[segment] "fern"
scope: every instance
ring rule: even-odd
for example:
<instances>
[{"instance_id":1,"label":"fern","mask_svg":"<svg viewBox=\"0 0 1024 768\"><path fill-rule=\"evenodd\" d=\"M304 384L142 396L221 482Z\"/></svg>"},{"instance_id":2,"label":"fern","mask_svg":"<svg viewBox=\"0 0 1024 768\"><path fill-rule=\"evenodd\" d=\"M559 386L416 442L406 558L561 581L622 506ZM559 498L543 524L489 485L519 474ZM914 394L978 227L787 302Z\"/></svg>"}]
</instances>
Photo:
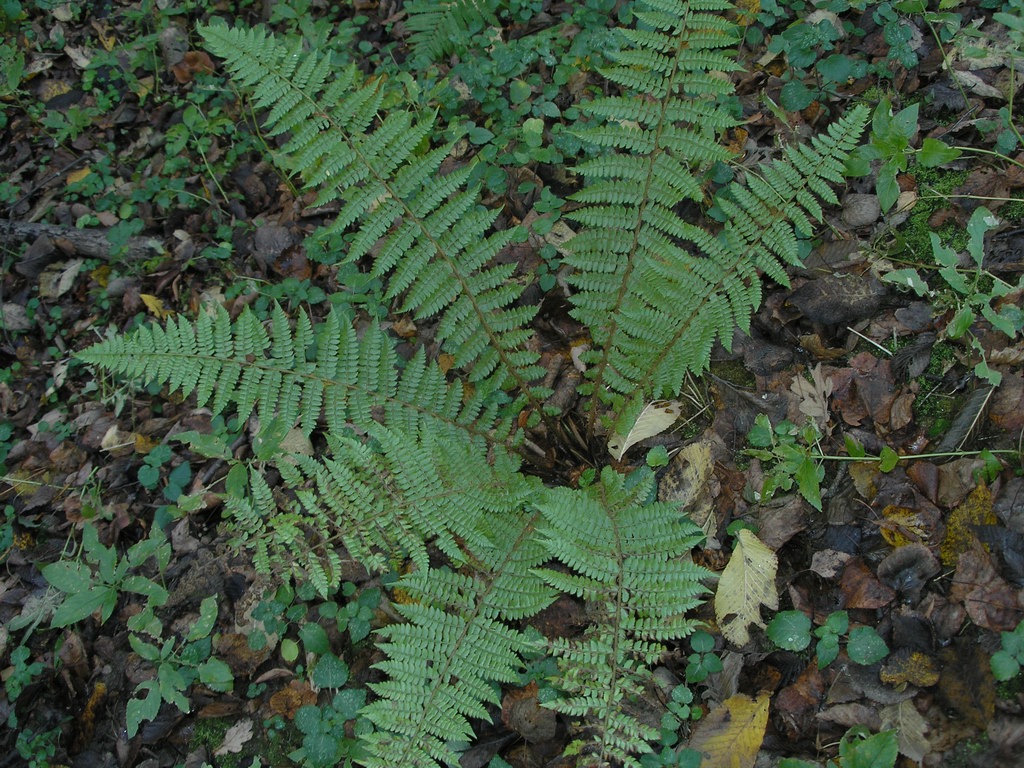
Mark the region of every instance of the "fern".
<instances>
[{"instance_id":1,"label":"fern","mask_svg":"<svg viewBox=\"0 0 1024 768\"><path fill-rule=\"evenodd\" d=\"M706 590L699 581L712 573L692 563L688 553L703 540L703 532L671 504L641 505L652 492L653 477L627 490L624 477L606 467L599 481L585 495L563 488L548 491L540 506L548 527L542 530L547 547L570 571L543 570L543 578L552 588L584 599L590 607L591 625L580 638L555 641L553 651L560 660L561 675L554 683L568 694L551 706L574 719L582 719L594 740L582 765L604 766L616 763L639 767L632 754L648 751L647 742L657 740L658 732L630 715L628 703L645 695L646 669L660 660L665 641L688 636L699 624L684 615L702 603L701 596Z\"/></svg>"},{"instance_id":2,"label":"fern","mask_svg":"<svg viewBox=\"0 0 1024 768\"><path fill-rule=\"evenodd\" d=\"M423 118L397 108L378 118L385 94L380 82L362 84L354 66L332 78L331 57L281 43L261 29L231 29L220 23L201 28L209 49L225 59L227 67L242 86L253 89L255 106L270 109L265 123L270 135L291 134L281 151L293 171L301 174L310 188L319 189L317 204L341 203L341 209L331 228L337 232L355 226L346 258L353 261L375 251L373 276L389 277L387 298L405 295L400 309L421 318L439 316L437 338L478 386L515 389L539 408L543 393L534 390L529 382L544 375L535 355L525 349L535 308L514 305L524 287L513 279L515 264L495 265L494 256L520 234L514 228L487 235L497 214L478 205L478 188L468 185L470 166L439 175L441 164L451 151L450 145L423 149L435 129L433 117Z\"/></svg>"},{"instance_id":3,"label":"fern","mask_svg":"<svg viewBox=\"0 0 1024 768\"><path fill-rule=\"evenodd\" d=\"M517 430L544 408L543 374L531 328L535 310L522 304L524 284L498 255L524 233L515 227L495 233L496 213L482 207L469 165L440 173L453 147L433 144L435 118L394 107L384 79L366 81L354 67L335 73L327 56L278 41L264 31L213 25L202 30L208 45L253 97L271 134L285 137L279 161L340 212L331 227L347 243L346 257L385 282L400 311L437 320L435 338L455 359L451 382L422 349L401 363L386 332L373 325L359 332L335 311L319 322L302 312L293 320L276 306L265 324L247 309L234 321L222 310L108 339L79 356L110 371L166 384L216 411L258 417L264 440L253 464L232 467L227 503L237 544L252 550L257 567L309 579L323 595L337 584L345 557L382 572L401 557L416 568L399 583L409 600L396 607L404 621L380 630L383 680L370 685L377 698L362 711L376 729L365 738L366 766L434 766L457 762L455 743L471 739L474 719L489 719L503 683L516 681L530 643L518 624L564 592L586 601L592 624L581 637L552 643L564 698L552 704L592 736L585 763L633 765L658 734L625 712L622 704L638 698L666 642L686 636L696 626L685 614L701 602L703 571L686 557L702 533L669 505L649 505L651 478L632 485L609 467L589 489L547 488L522 473L514 449L526 444ZM621 30L624 46L605 73L614 94L580 105L587 117L575 133L599 153L577 167L585 183L569 216L581 229L570 243L574 314L594 337L583 392L590 397L591 419L609 405L627 427L646 398L678 393L684 375L705 368L713 341L728 343L760 301L760 273L785 283L785 265L798 263L797 232L810 233L866 120L866 110L855 109L808 145L786 148L781 158L729 186L714 202L728 220L713 232L687 220L706 201L709 170L734 158L717 140L736 120L721 104L732 88L724 75L739 68L730 49L738 37L725 0L648 0L634 11L638 28ZM435 58L449 51L445 36L468 34L494 18L494 0L406 4L416 58ZM294 425L321 441L318 456L282 457L279 438Z\"/></svg>"},{"instance_id":4,"label":"fern","mask_svg":"<svg viewBox=\"0 0 1024 768\"><path fill-rule=\"evenodd\" d=\"M406 25L411 33L409 41L419 64L440 60L444 56L456 51L458 42L467 40L469 36L497 23L496 12L497 0L410 0L403 5L407 15Z\"/></svg>"},{"instance_id":5,"label":"fern","mask_svg":"<svg viewBox=\"0 0 1024 768\"><path fill-rule=\"evenodd\" d=\"M587 183L573 198L585 206L567 215L583 227L569 244L576 317L590 328L596 348L588 357L588 393L620 411L619 430L628 429L646 398L678 395L686 373L705 369L716 337L729 347L734 328L748 329L750 313L760 304L759 270L785 282L784 264L799 263L793 225L807 234L813 231L809 220L822 218L816 197L836 201L828 183L841 181L841 167L866 122L866 110L856 109L811 145L786 149L786 159L768 167L746 187L733 183L718 205L731 217L718 236L679 217L679 204L703 200L703 176L714 163L730 161L730 153L716 142L718 133L736 123L718 101L733 88L719 73L740 69L728 48L736 42L736 26L725 17L734 7L724 0L648 0L636 15L649 29L621 30L627 44L615 55L616 65L602 72L626 94L601 98L580 107L599 123L576 130L580 138L611 151L577 167Z\"/></svg>"}]
</instances>

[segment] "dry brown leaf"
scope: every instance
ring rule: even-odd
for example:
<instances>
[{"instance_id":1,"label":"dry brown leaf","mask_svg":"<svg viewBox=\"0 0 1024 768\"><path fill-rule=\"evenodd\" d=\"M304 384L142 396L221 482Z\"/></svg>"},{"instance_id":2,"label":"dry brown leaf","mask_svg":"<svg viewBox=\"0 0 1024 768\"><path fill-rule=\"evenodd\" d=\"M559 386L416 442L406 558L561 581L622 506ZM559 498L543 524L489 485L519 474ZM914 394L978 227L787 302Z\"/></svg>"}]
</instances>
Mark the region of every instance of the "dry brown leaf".
<instances>
[{"instance_id":1,"label":"dry brown leaf","mask_svg":"<svg viewBox=\"0 0 1024 768\"><path fill-rule=\"evenodd\" d=\"M976 625L994 631L1012 631L1024 615L1024 593L1008 584L998 573L990 555L984 550L979 542L974 542L973 547L959 557L949 597L952 602L962 603L968 615Z\"/></svg>"},{"instance_id":2,"label":"dry brown leaf","mask_svg":"<svg viewBox=\"0 0 1024 768\"><path fill-rule=\"evenodd\" d=\"M553 710L542 707L537 698L538 686L535 681L525 687L508 691L502 700L502 723L530 743L541 743L554 738L557 728L557 715Z\"/></svg>"},{"instance_id":3,"label":"dry brown leaf","mask_svg":"<svg viewBox=\"0 0 1024 768\"><path fill-rule=\"evenodd\" d=\"M216 756L222 756L232 753L237 753L241 751L243 747L253 736L253 721L249 719L245 719L229 727L220 746L212 752Z\"/></svg>"},{"instance_id":4,"label":"dry brown leaf","mask_svg":"<svg viewBox=\"0 0 1024 768\"><path fill-rule=\"evenodd\" d=\"M926 735L929 727L924 718L916 708L912 700L907 700L886 707L880 712L882 729L896 729L898 734L898 748L900 753L911 760L919 764L923 761L924 757L931 752L931 746Z\"/></svg>"}]
</instances>

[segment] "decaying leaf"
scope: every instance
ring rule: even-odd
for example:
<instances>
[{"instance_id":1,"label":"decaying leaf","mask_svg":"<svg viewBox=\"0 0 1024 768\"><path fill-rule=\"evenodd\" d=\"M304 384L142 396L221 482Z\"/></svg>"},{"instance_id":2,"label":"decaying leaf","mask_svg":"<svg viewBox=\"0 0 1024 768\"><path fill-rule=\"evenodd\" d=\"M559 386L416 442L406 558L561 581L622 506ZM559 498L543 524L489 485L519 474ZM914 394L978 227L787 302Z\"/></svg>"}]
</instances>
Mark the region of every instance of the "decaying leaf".
<instances>
[{"instance_id":1,"label":"decaying leaf","mask_svg":"<svg viewBox=\"0 0 1024 768\"><path fill-rule=\"evenodd\" d=\"M729 562L721 575L715 599L715 615L725 638L740 647L749 641L749 625L753 623L762 628L766 626L761 618L760 609L762 605L774 610L778 609L779 603L775 580L778 564L777 556L748 529L741 529L737 535L736 547Z\"/></svg>"},{"instance_id":2,"label":"decaying leaf","mask_svg":"<svg viewBox=\"0 0 1024 768\"><path fill-rule=\"evenodd\" d=\"M988 525L995 525L998 521L992 509L992 496L984 484L976 486L968 495L967 499L951 512L947 524L946 535L940 547L940 556L942 564L946 566L955 566L960 555L969 550L976 537L973 526Z\"/></svg>"},{"instance_id":3,"label":"decaying leaf","mask_svg":"<svg viewBox=\"0 0 1024 768\"><path fill-rule=\"evenodd\" d=\"M910 651L910 649L902 649L887 659L879 674L881 680L888 684L896 686L908 683L920 687L931 687L939 682L939 673L933 659L920 651Z\"/></svg>"},{"instance_id":4,"label":"decaying leaf","mask_svg":"<svg viewBox=\"0 0 1024 768\"><path fill-rule=\"evenodd\" d=\"M656 400L650 403L643 409L633 427L625 437L615 433L608 441L608 449L614 460L619 461L628 449L633 445L643 440L661 433L668 429L677 419L681 413L681 403L677 401Z\"/></svg>"},{"instance_id":5,"label":"decaying leaf","mask_svg":"<svg viewBox=\"0 0 1024 768\"><path fill-rule=\"evenodd\" d=\"M972 639L958 638L953 645L943 648L939 654L939 661L942 669L939 684L939 692L946 705L954 709L974 727L984 730L991 722L995 711L996 689L989 663L990 655Z\"/></svg>"},{"instance_id":6,"label":"decaying leaf","mask_svg":"<svg viewBox=\"0 0 1024 768\"><path fill-rule=\"evenodd\" d=\"M886 707L881 710L882 729L896 729L898 736L898 748L900 753L914 762L920 764L925 756L932 750L926 734L928 727L927 723L915 706L912 700L907 700Z\"/></svg>"},{"instance_id":7,"label":"decaying leaf","mask_svg":"<svg viewBox=\"0 0 1024 768\"><path fill-rule=\"evenodd\" d=\"M752 768L763 740L768 717L770 695L762 694L755 700L741 693L729 698L700 722L688 746L702 753L701 768Z\"/></svg>"},{"instance_id":8,"label":"decaying leaf","mask_svg":"<svg viewBox=\"0 0 1024 768\"><path fill-rule=\"evenodd\" d=\"M706 438L683 447L672 460L666 473L659 482L658 500L677 503L693 522L702 528L708 537L707 547L718 549L722 546L714 537L718 523L715 515L709 486L713 476L714 463L711 452L712 441Z\"/></svg>"},{"instance_id":9,"label":"decaying leaf","mask_svg":"<svg viewBox=\"0 0 1024 768\"><path fill-rule=\"evenodd\" d=\"M216 756L222 756L231 753L237 753L241 751L245 743L251 739L253 734L253 722L249 719L245 719L229 727L220 746L212 753Z\"/></svg>"}]
</instances>

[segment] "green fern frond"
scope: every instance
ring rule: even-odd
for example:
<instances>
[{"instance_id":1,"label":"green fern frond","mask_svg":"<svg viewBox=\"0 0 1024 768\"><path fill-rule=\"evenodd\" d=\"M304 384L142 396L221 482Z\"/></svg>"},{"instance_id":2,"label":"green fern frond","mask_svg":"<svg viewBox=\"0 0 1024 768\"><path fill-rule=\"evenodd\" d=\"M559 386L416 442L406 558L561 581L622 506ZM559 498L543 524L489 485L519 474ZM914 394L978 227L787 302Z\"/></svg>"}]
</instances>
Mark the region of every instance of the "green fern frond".
<instances>
[{"instance_id":1,"label":"green fern frond","mask_svg":"<svg viewBox=\"0 0 1024 768\"><path fill-rule=\"evenodd\" d=\"M389 277L387 298L405 295L401 309L419 318L440 316L437 338L478 386L517 390L539 407L545 394L530 385L544 375L535 355L523 350L535 308L513 306L525 287L512 279L513 267L494 264L497 254L519 235L515 229L488 234L498 213L481 207L477 187L467 187L468 167L441 176L441 166L451 150L448 146L430 149L425 146L435 130L434 119L395 108L381 116L383 93L381 82L361 83L354 67L332 77L329 56L282 44L262 29L244 30L214 24L200 29L211 51L224 59L229 72L252 93L257 107L270 109L265 125L272 135L292 131L281 152L311 188L319 189L317 204L339 203L341 208L332 230L354 229L347 257L350 261L374 253L373 276Z\"/></svg>"},{"instance_id":2,"label":"green fern frond","mask_svg":"<svg viewBox=\"0 0 1024 768\"><path fill-rule=\"evenodd\" d=\"M663 642L688 635L699 625L684 615L700 604L705 589L699 581L712 574L691 562L688 553L704 539L701 530L670 504L641 505L650 494L653 478L628 490L623 476L606 467L598 483L582 491L560 488L547 491L539 506L547 525L540 532L551 554L568 568L569 572L542 570L543 579L555 589L585 599L592 624L580 638L555 640L552 651L559 658L560 676L553 682L567 695L549 705L574 719L582 719L594 740L594 750L584 757L584 765L640 765L633 756L651 751L648 743L657 739L658 732L632 718L625 703L642 697L649 667L657 662L664 651Z\"/></svg>"},{"instance_id":3,"label":"green fern frond","mask_svg":"<svg viewBox=\"0 0 1024 768\"><path fill-rule=\"evenodd\" d=\"M418 61L425 63L436 61L457 50L457 41L466 41L470 36L498 23L496 13L498 3L494 0L410 0L403 5L407 14L406 25L411 33L409 43Z\"/></svg>"},{"instance_id":4,"label":"green fern frond","mask_svg":"<svg viewBox=\"0 0 1024 768\"><path fill-rule=\"evenodd\" d=\"M375 724L377 730L365 739L373 757L363 762L369 768L391 768L396 765L430 768L458 764L457 756L446 742L471 740L473 733L468 718L491 720L486 705L500 705L499 683L516 681L522 666L521 654L533 647L530 639L507 623L536 613L554 600L554 592L536 575L536 568L548 558L547 552L534 535L530 516L508 513L489 517L501 528L492 532L500 545L478 549L472 563L458 573L447 569L423 569L403 578L399 585L414 601L397 607L408 623L389 626L379 632L387 641L380 646L389 657L375 666L389 675L388 681L369 685L380 698L361 712Z\"/></svg>"},{"instance_id":5,"label":"green fern frond","mask_svg":"<svg viewBox=\"0 0 1024 768\"><path fill-rule=\"evenodd\" d=\"M731 92L732 85L718 73L739 69L733 56L725 50L735 42L735 25L723 15L733 7L722 0L650 0L635 14L652 29L622 31L631 46L615 55L617 65L601 72L625 90L637 93L596 100L582 109L604 122L578 131L580 137L613 151L579 165L586 184L574 198L585 206L567 215L583 227L569 243L574 316L590 328L596 347L587 357L587 394L608 403L618 414L617 429L629 428L646 399L676 396L687 374L705 369L716 338L729 347L735 328L745 329L761 298L760 272L785 283L785 265L799 263L796 230L809 234L823 215L820 200L835 202L829 183L841 182L843 164L863 128L866 112L857 108L808 145L786 148L785 158L752 174L746 187L734 183L717 202L729 221L717 236L679 217L678 206L686 201L702 202L702 178L713 163L729 161L729 153L716 142L718 133L736 123L716 99Z\"/></svg>"},{"instance_id":6,"label":"green fern frond","mask_svg":"<svg viewBox=\"0 0 1024 768\"><path fill-rule=\"evenodd\" d=\"M342 435L351 422L366 427L378 419L393 428L415 433L423 421L439 429L500 442L512 427L497 417L495 402L486 400L482 393L468 396L458 382L449 384L435 364L426 362L422 349L400 371L393 343L379 328L369 327L361 338L344 318L332 311L317 329L305 312L299 312L293 329L284 311L276 305L271 312L270 333L248 308L234 322L220 306L213 314L202 313L193 324L180 316L165 325L145 326L128 335L112 337L78 354L80 359L112 372L163 384L187 396L195 391L199 405L221 413L233 404L242 420L255 411L264 429L275 422L289 428L297 422L305 434L311 433L323 412L329 434Z\"/></svg>"}]
</instances>

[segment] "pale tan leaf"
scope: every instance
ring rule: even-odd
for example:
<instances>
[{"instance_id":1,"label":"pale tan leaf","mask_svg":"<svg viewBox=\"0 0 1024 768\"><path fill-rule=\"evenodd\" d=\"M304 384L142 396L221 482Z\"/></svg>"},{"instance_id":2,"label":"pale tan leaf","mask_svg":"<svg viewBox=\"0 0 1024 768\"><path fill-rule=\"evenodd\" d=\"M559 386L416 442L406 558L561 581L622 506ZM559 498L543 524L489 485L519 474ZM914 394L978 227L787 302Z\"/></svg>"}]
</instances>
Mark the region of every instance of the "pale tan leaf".
<instances>
[{"instance_id":1,"label":"pale tan leaf","mask_svg":"<svg viewBox=\"0 0 1024 768\"><path fill-rule=\"evenodd\" d=\"M721 575L715 599L715 613L720 628L726 639L740 647L749 641L749 624L765 627L759 611L762 605L774 610L779 604L775 580L778 564L777 556L748 529L742 529L738 532L736 546L728 564Z\"/></svg>"},{"instance_id":2,"label":"pale tan leaf","mask_svg":"<svg viewBox=\"0 0 1024 768\"><path fill-rule=\"evenodd\" d=\"M726 700L699 723L688 746L702 753L701 768L753 768L763 740L768 717L770 695L762 694L755 700L743 694L737 694Z\"/></svg>"},{"instance_id":3,"label":"pale tan leaf","mask_svg":"<svg viewBox=\"0 0 1024 768\"><path fill-rule=\"evenodd\" d=\"M221 744L213 753L216 756L223 756L230 753L236 753L241 751L244 744L252 738L253 734L253 723L251 719L245 719L228 728Z\"/></svg>"},{"instance_id":4,"label":"pale tan leaf","mask_svg":"<svg viewBox=\"0 0 1024 768\"><path fill-rule=\"evenodd\" d=\"M625 437L614 433L608 442L608 450L615 460L619 461L628 449L636 443L665 431L674 424L681 413L681 405L679 401L656 400L650 403L643 409L633 427Z\"/></svg>"},{"instance_id":5,"label":"pale tan leaf","mask_svg":"<svg viewBox=\"0 0 1024 768\"><path fill-rule=\"evenodd\" d=\"M911 760L919 764L923 761L924 756L932 751L929 741L925 734L929 727L927 723L914 704L912 699L907 699L898 703L884 707L880 713L881 721L883 730L896 729L898 733L898 748L900 753Z\"/></svg>"}]
</instances>

